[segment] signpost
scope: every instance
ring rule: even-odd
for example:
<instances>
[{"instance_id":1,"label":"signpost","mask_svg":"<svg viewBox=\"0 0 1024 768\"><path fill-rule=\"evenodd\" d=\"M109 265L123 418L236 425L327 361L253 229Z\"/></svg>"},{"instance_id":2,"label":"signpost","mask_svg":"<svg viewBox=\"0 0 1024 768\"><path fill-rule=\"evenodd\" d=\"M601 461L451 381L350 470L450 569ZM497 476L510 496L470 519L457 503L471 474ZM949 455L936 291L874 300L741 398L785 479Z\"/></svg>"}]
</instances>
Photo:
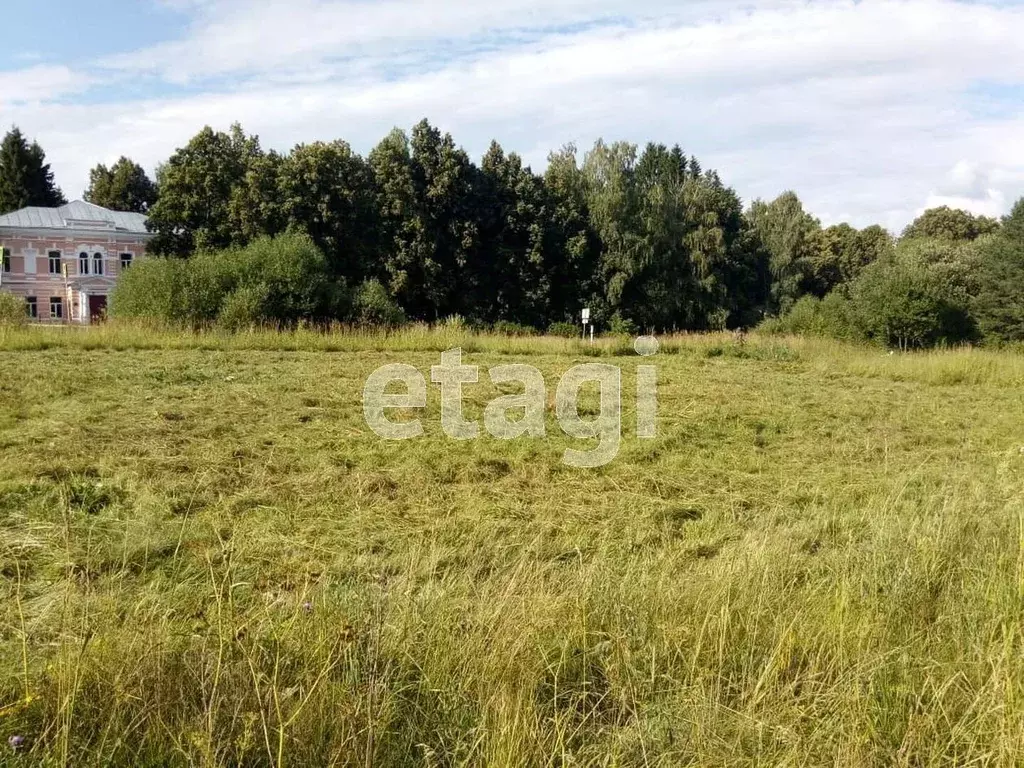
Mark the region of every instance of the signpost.
<instances>
[{"instance_id":1,"label":"signpost","mask_svg":"<svg viewBox=\"0 0 1024 768\"><path fill-rule=\"evenodd\" d=\"M590 320L590 308L584 308L581 313L583 329L583 339L585 342L587 335L587 326ZM593 328L591 325L591 341L593 341Z\"/></svg>"}]
</instances>

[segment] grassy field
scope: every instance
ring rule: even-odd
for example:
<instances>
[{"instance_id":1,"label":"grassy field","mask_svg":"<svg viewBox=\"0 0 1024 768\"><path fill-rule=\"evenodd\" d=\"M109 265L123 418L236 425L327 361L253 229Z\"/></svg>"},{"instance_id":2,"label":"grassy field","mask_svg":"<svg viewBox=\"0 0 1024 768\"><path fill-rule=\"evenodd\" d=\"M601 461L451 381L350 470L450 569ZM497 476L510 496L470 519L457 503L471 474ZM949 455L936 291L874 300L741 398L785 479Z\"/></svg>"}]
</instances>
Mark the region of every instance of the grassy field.
<instances>
[{"instance_id":1,"label":"grassy field","mask_svg":"<svg viewBox=\"0 0 1024 768\"><path fill-rule=\"evenodd\" d=\"M0 331L0 765L149 766L722 766L1021 765L1024 744L1024 356L970 350L904 355L810 340L700 336L665 339L658 357L640 359L627 342L489 338L454 329L393 334L185 334L110 327ZM430 385L424 438L400 443L380 441L364 424L360 395L366 375L385 362L411 363L428 376L444 349L462 345L467 364L529 363L544 371L549 397L564 370L595 358L621 366L627 394L638 362L659 366L658 439L638 440L632 434L632 399L626 394L622 451L616 461L596 471L564 466L561 451L582 444L563 435L551 413L547 440L454 442L442 435L437 387ZM467 388L467 412L475 417L499 391L485 382Z\"/></svg>"}]
</instances>

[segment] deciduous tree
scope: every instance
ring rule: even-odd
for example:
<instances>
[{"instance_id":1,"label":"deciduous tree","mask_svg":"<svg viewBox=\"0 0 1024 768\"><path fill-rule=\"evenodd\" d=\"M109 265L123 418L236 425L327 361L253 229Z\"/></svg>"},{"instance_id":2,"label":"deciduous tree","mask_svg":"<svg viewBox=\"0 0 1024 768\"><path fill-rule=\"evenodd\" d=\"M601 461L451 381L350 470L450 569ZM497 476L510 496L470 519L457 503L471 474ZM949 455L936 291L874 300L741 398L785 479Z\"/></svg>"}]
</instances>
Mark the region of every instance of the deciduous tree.
<instances>
[{"instance_id":1,"label":"deciduous tree","mask_svg":"<svg viewBox=\"0 0 1024 768\"><path fill-rule=\"evenodd\" d=\"M109 168L101 163L90 171L90 184L83 198L89 202L116 211L146 213L157 200L157 188L141 166L123 156Z\"/></svg>"}]
</instances>

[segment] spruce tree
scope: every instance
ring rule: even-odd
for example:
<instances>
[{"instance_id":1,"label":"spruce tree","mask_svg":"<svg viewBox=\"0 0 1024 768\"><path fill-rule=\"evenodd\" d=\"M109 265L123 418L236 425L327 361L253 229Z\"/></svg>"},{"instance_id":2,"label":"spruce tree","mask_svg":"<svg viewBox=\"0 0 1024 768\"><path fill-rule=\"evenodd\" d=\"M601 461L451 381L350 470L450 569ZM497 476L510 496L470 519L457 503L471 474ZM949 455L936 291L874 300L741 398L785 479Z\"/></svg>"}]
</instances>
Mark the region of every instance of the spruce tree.
<instances>
[{"instance_id":1,"label":"spruce tree","mask_svg":"<svg viewBox=\"0 0 1024 768\"><path fill-rule=\"evenodd\" d=\"M14 126L0 143L0 214L30 206L52 207L65 204L66 200L59 188L55 186L52 172L45 160L45 153L36 141L29 144L19 129Z\"/></svg>"}]
</instances>

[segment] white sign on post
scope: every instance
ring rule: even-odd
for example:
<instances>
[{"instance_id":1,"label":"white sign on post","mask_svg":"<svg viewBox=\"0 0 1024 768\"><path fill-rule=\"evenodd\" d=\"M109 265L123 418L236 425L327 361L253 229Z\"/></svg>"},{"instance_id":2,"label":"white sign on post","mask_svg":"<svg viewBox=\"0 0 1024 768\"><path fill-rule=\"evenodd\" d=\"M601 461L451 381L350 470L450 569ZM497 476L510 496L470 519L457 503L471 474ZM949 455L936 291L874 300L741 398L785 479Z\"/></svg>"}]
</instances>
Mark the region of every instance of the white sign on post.
<instances>
[{"instance_id":1,"label":"white sign on post","mask_svg":"<svg viewBox=\"0 0 1024 768\"><path fill-rule=\"evenodd\" d=\"M585 324L589 322L590 318L590 309L585 307L582 311L582 322Z\"/></svg>"}]
</instances>

